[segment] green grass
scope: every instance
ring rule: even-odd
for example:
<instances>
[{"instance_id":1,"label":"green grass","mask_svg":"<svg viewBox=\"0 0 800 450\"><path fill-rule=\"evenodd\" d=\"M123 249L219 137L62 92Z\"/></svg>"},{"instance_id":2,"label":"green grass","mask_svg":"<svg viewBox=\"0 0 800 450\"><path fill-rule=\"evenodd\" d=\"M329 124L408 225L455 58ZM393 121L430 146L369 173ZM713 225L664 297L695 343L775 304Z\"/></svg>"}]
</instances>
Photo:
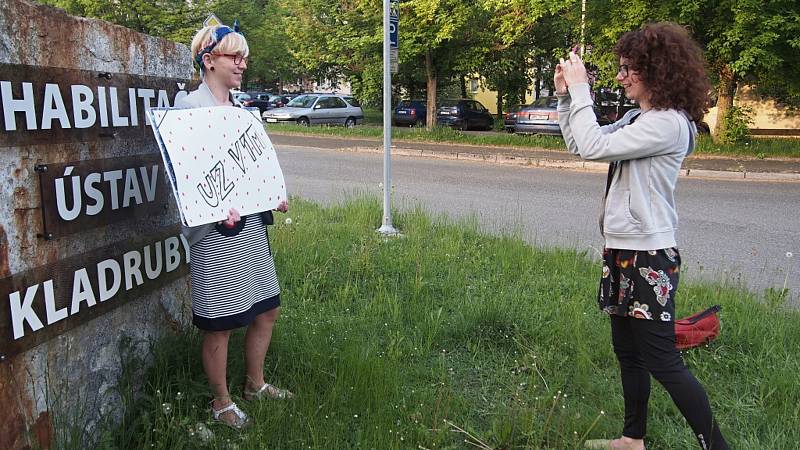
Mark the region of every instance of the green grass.
<instances>
[{"instance_id":1,"label":"green grass","mask_svg":"<svg viewBox=\"0 0 800 450\"><path fill-rule=\"evenodd\" d=\"M394 128L392 134L394 140L400 142L404 141L446 143L517 148L534 148L566 151L563 139L557 136L538 136L490 133L465 133L445 127L438 127L430 131L417 128ZM732 157L769 158L800 158L800 139L762 138L752 139L749 143L735 144L715 144L709 135L699 137L695 155L716 155ZM303 127L288 124L268 125L268 130L284 133L337 136L380 139L383 135L381 111L366 109L365 114L365 125L349 129L341 127Z\"/></svg>"},{"instance_id":2,"label":"green grass","mask_svg":"<svg viewBox=\"0 0 800 450\"><path fill-rule=\"evenodd\" d=\"M393 142L401 142L405 141L416 142L449 143L486 146L493 146L517 148L542 148L552 150L562 150L566 152L563 139L557 136L533 135L517 135L506 133L499 134L495 133L468 134L448 127L437 127L430 131L423 128L393 128L392 135ZM383 127L369 126L360 126L349 129L341 127L305 127L288 124L275 125L268 125L268 132L276 131L280 133L336 136L360 138L383 139Z\"/></svg>"},{"instance_id":3,"label":"green grass","mask_svg":"<svg viewBox=\"0 0 800 450\"><path fill-rule=\"evenodd\" d=\"M297 393L293 401L244 402L241 398L243 379L243 332L237 331L230 342L229 380L235 401L254 418L256 425L240 434L209 423L208 395L199 355L199 335L195 332L167 337L154 347L154 365L148 372L140 400L132 404L122 424L105 432L98 448L379 449L576 449L586 437L615 437L621 430L623 407L617 365L611 348L608 321L594 303L599 267L584 254L569 250L543 250L529 246L512 234L491 237L481 233L476 219L456 224L443 217L433 218L418 210L396 214L395 223L405 237L383 239L374 230L382 220L379 200L359 198L328 208L294 198L287 225L281 216L270 233L282 288L282 311L266 361L269 381ZM772 291L765 301L732 285L682 283L678 311L682 317L713 304L722 304L722 335L709 346L685 352L686 362L708 390L713 409L733 449L793 449L800 440L800 313L785 306L785 294ZM648 449L696 448L691 431L662 388L654 383L650 411ZM199 437L197 424L211 429L214 436L205 441Z\"/></svg>"},{"instance_id":4,"label":"green grass","mask_svg":"<svg viewBox=\"0 0 800 450\"><path fill-rule=\"evenodd\" d=\"M761 159L770 158L800 158L800 139L792 138L752 138L750 142L739 144L715 144L709 136L700 136L695 153L705 155L714 155L738 157L753 157Z\"/></svg>"}]
</instances>

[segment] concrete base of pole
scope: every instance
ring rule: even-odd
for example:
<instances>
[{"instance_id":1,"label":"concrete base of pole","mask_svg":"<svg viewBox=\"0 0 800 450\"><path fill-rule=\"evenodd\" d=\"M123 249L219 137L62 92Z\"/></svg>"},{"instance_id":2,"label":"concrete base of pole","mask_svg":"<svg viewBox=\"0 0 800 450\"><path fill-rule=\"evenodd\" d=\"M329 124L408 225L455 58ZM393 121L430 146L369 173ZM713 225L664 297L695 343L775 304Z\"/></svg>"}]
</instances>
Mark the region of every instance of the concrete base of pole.
<instances>
[{"instance_id":1,"label":"concrete base of pole","mask_svg":"<svg viewBox=\"0 0 800 450\"><path fill-rule=\"evenodd\" d=\"M403 235L396 229L391 225L385 225L387 224L383 225L377 230L376 231L384 236L395 237L399 237Z\"/></svg>"}]
</instances>

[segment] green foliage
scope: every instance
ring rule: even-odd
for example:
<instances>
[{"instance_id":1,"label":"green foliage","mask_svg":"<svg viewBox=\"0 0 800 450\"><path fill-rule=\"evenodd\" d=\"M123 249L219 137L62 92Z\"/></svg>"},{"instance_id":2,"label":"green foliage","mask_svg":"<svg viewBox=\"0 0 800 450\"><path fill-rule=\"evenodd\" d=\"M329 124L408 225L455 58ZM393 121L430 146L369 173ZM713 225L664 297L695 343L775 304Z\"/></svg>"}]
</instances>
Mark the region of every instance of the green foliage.
<instances>
[{"instance_id":1,"label":"green foliage","mask_svg":"<svg viewBox=\"0 0 800 450\"><path fill-rule=\"evenodd\" d=\"M528 1L515 0L511 1L483 0L484 8L491 15L490 24L493 30L491 50L478 69L481 75L485 77L487 87L497 91L505 97L504 110L513 105L525 103L526 91L534 82L550 86L552 82L554 64L573 40L574 23L572 13L575 9L570 4L546 0Z\"/></svg>"},{"instance_id":2,"label":"green foliage","mask_svg":"<svg viewBox=\"0 0 800 450\"><path fill-rule=\"evenodd\" d=\"M347 79L356 94L366 105L379 106L382 100L382 0L373 0L142 0L118 1L96 0L41 0L78 15L101 18L149 34L187 43L210 11L227 22L239 17L252 49L246 82L255 86L268 86L298 80ZM478 73L490 88L500 91L507 105L518 103L534 79L542 86L550 85L555 62L572 46L581 43L581 3L552 0L409 0L400 2L399 74L394 77L396 94L404 91L416 98L424 97L428 73L441 87L456 85L461 78ZM584 38L588 67L597 69L597 86L614 87L617 62L611 50L619 36L648 22L668 20L686 25L705 49L712 78L719 86L719 97L726 100L739 84L751 84L758 94L776 99L781 106L792 108L800 105L800 40L800 5L794 0L599 0L587 3Z\"/></svg>"},{"instance_id":3,"label":"green foliage","mask_svg":"<svg viewBox=\"0 0 800 450\"><path fill-rule=\"evenodd\" d=\"M733 72L735 81L754 85L760 93L771 95L787 105L800 105L800 76L795 69L800 61L800 4L793 0L717 0L701 2L698 15L688 22L693 27L696 37L705 45L710 66L717 71L727 67Z\"/></svg>"},{"instance_id":4,"label":"green foliage","mask_svg":"<svg viewBox=\"0 0 800 450\"><path fill-rule=\"evenodd\" d=\"M184 0L134 0L121 2L101 0L42 0L42 2L65 9L70 14L101 19L121 25L143 33L168 39L188 45L208 14L214 12L225 24L232 24L234 19L238 19L247 38L251 53L248 69L245 73L245 82L268 87L287 81L294 82L300 75L299 65L289 53L285 31L281 24L281 16L285 11L277 7L274 2L265 0L202 0L188 2Z\"/></svg>"},{"instance_id":5,"label":"green foliage","mask_svg":"<svg viewBox=\"0 0 800 450\"><path fill-rule=\"evenodd\" d=\"M488 18L476 0L409 0L401 4L400 26L401 34L399 51L401 60L415 64L425 75L426 87L434 89L426 94L428 109L435 111L438 100L443 96L438 92L440 82L451 79L459 79L476 71L491 49L489 45L491 34L487 31Z\"/></svg>"},{"instance_id":6,"label":"green foliage","mask_svg":"<svg viewBox=\"0 0 800 450\"><path fill-rule=\"evenodd\" d=\"M41 0L41 3L65 9L70 14L101 19L127 27L139 32L161 37L188 44L197 29L201 27L211 4L211 0L202 0L191 2L183 0L138 0L118 1L96 0Z\"/></svg>"},{"instance_id":7,"label":"green foliage","mask_svg":"<svg viewBox=\"0 0 800 450\"><path fill-rule=\"evenodd\" d=\"M603 86L613 86L617 62L612 52L613 45L622 33L637 29L649 22L669 20L686 25L705 50L711 77L718 87L720 99L732 96L737 86L743 84L753 85L759 94L773 97L786 106L800 105L800 73L795 69L800 62L800 6L795 0L690 0L677 2L661 0L602 0L597 2L588 2L587 31L592 48L586 59L600 69L598 81Z\"/></svg>"},{"instance_id":8,"label":"green foliage","mask_svg":"<svg viewBox=\"0 0 800 450\"><path fill-rule=\"evenodd\" d=\"M209 423L208 392L199 357L200 336L194 332L165 339L154 348L155 360L138 403L129 408L124 425L110 430L104 448L194 449L199 448L279 449L421 448L489 448L552 449L579 448L586 437L616 437L624 416L617 365L611 347L608 321L593 302L600 268L581 251L534 248L522 242L513 229L488 235L481 232L487 217L455 223L444 217L432 217L418 209L395 213L395 224L405 236L386 240L373 231L382 220L379 200L362 197L326 208L292 198L289 224L279 222L269 230L282 289L282 310L267 357L267 380L297 393L294 401L245 402L240 398L244 379L243 330L235 331L230 344L228 373L234 400L255 419L255 426L239 433ZM800 437L798 423L800 356L800 313L774 302L772 307L734 283L681 283L678 312L683 317L713 304L722 304L722 333L712 345L683 353L686 363L706 387L716 416L733 449L794 448ZM694 448L695 438L663 389L654 383L650 404L648 448ZM201 435L197 424L211 429L213 436Z\"/></svg>"},{"instance_id":9,"label":"green foliage","mask_svg":"<svg viewBox=\"0 0 800 450\"><path fill-rule=\"evenodd\" d=\"M736 144L748 142L750 140L749 131L749 127L753 122L752 118L753 110L744 106L733 106L727 112L724 118L724 131L719 137L720 142L726 144Z\"/></svg>"},{"instance_id":10,"label":"green foliage","mask_svg":"<svg viewBox=\"0 0 800 450\"><path fill-rule=\"evenodd\" d=\"M263 0L213 0L210 11L213 11L225 24L233 24L234 20L238 19L248 42L251 56L248 64L248 68L244 73L243 85L258 86L262 89L277 91L278 85L288 82L295 82L303 71L299 64L289 53L286 31L282 25L282 17L286 12L277 7L274 1Z\"/></svg>"}]
</instances>

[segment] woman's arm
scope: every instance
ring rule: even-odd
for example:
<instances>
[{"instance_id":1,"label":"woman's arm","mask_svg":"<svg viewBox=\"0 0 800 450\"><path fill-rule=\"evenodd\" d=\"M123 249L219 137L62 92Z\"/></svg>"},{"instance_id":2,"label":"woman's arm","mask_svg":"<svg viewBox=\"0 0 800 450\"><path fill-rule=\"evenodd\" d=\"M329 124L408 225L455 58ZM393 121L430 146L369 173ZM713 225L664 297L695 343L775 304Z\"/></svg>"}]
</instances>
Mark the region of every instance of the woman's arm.
<instances>
[{"instance_id":1,"label":"woman's arm","mask_svg":"<svg viewBox=\"0 0 800 450\"><path fill-rule=\"evenodd\" d=\"M588 84L577 84L569 87L571 103L568 119L572 138L579 154L582 158L590 160L613 161L635 159L672 153L676 151L675 141L680 132L680 125L677 114L668 111L652 110L638 118L635 123L625 126L627 121L620 121L603 129L597 124Z\"/></svg>"}]
</instances>

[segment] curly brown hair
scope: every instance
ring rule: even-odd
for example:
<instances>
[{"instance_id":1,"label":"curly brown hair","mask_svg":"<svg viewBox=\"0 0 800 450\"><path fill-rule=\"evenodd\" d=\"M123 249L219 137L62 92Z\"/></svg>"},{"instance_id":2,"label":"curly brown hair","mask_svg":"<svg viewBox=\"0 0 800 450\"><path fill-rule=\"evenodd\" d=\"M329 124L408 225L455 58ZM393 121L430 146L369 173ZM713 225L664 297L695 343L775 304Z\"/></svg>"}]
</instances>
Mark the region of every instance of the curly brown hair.
<instances>
[{"instance_id":1,"label":"curly brown hair","mask_svg":"<svg viewBox=\"0 0 800 450\"><path fill-rule=\"evenodd\" d=\"M614 53L629 60L629 68L638 72L640 77L650 93L650 104L657 109L673 109L684 110L696 121L700 121L708 109L711 86L705 68L705 60L701 48L684 27L670 22L649 23L640 30L625 33L619 40L614 49Z\"/></svg>"}]
</instances>

